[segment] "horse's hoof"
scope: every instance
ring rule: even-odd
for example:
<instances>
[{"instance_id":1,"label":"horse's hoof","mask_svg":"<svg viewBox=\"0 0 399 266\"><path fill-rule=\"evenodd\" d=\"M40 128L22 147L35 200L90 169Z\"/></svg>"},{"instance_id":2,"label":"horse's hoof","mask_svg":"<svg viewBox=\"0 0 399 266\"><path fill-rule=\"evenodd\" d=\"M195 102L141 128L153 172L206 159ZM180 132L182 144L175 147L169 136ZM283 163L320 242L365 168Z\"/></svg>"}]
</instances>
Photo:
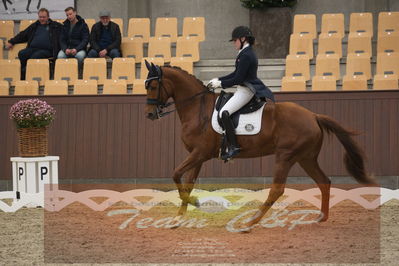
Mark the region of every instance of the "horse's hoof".
<instances>
[{"instance_id":1,"label":"horse's hoof","mask_svg":"<svg viewBox=\"0 0 399 266\"><path fill-rule=\"evenodd\" d=\"M328 217L319 217L319 222L326 222L328 219Z\"/></svg>"},{"instance_id":2,"label":"horse's hoof","mask_svg":"<svg viewBox=\"0 0 399 266\"><path fill-rule=\"evenodd\" d=\"M189 203L197 208L201 207L200 206L200 203L198 198L194 196L190 196L189 201Z\"/></svg>"},{"instance_id":3,"label":"horse's hoof","mask_svg":"<svg viewBox=\"0 0 399 266\"><path fill-rule=\"evenodd\" d=\"M241 224L239 227L238 225L237 232L242 233L250 233L253 228L255 225L251 223L247 223L245 224Z\"/></svg>"},{"instance_id":4,"label":"horse's hoof","mask_svg":"<svg viewBox=\"0 0 399 266\"><path fill-rule=\"evenodd\" d=\"M200 208L200 203L198 199L198 197L195 201L194 207L195 206L196 208Z\"/></svg>"},{"instance_id":5,"label":"horse's hoof","mask_svg":"<svg viewBox=\"0 0 399 266\"><path fill-rule=\"evenodd\" d=\"M318 220L317 218L318 222L326 222L328 220L328 216L326 216L322 213L321 213L318 218Z\"/></svg>"}]
</instances>

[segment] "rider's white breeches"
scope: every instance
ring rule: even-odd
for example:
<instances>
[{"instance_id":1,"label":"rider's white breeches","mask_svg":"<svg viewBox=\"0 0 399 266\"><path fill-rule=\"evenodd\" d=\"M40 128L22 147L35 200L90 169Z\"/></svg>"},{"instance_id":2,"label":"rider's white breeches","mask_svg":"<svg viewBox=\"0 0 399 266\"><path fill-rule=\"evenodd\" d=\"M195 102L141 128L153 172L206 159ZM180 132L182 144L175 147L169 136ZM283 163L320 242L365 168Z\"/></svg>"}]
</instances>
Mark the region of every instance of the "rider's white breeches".
<instances>
[{"instance_id":1,"label":"rider's white breeches","mask_svg":"<svg viewBox=\"0 0 399 266\"><path fill-rule=\"evenodd\" d=\"M242 86L238 86L236 91L232 97L223 107L220 111L219 113L220 119L222 114L226 109L229 113L229 115L231 115L235 112L237 111L251 100L255 93L249 88L247 87Z\"/></svg>"}]
</instances>

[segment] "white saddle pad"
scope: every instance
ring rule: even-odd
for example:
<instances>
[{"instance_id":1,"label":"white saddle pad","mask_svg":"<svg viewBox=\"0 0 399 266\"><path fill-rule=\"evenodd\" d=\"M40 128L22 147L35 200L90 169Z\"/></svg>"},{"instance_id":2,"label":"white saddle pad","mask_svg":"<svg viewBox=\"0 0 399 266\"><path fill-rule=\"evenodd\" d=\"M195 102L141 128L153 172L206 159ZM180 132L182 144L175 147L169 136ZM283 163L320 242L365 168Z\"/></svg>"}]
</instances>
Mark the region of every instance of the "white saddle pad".
<instances>
[{"instance_id":1,"label":"white saddle pad","mask_svg":"<svg viewBox=\"0 0 399 266\"><path fill-rule=\"evenodd\" d=\"M261 128L262 115L265 104L263 106L256 111L248 114L241 114L239 118L239 122L237 127L236 130L236 135L254 135L259 133ZM215 108L212 117L212 127L217 133L222 134L223 130L220 126L217 120L217 117L218 113Z\"/></svg>"}]
</instances>

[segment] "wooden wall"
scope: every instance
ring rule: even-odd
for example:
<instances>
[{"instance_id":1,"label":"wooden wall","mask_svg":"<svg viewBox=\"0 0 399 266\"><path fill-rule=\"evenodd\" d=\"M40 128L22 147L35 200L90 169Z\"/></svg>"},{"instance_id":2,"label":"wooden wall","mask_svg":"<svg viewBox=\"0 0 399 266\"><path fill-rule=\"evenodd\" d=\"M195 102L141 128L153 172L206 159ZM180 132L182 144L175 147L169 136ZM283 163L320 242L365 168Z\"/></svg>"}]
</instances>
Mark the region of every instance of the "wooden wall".
<instances>
[{"instance_id":1,"label":"wooden wall","mask_svg":"<svg viewBox=\"0 0 399 266\"><path fill-rule=\"evenodd\" d=\"M60 178L125 178L170 177L174 168L183 160L186 154L180 140L180 123L177 116L173 114L156 121L147 120L144 114L145 96L112 96L98 95L94 96L40 96L57 109L56 119L51 126L49 133L49 154L60 156L59 170ZM276 101L293 101L315 112L330 115L344 126L352 128L363 133L355 138L364 149L368 159L366 164L369 171L379 176L399 176L399 91L364 91L362 92L322 92L276 93ZM212 177L271 176L273 169L273 156L268 157L240 160L236 160L231 165L215 159L205 164L200 174L203 177ZM17 156L17 136L15 126L7 116L11 105L25 97L0 97L0 179L11 179L11 168L10 157ZM329 176L347 176L342 162L343 148L334 137L325 139L319 159L322 167ZM297 165L290 171L290 176L305 176L304 172Z\"/></svg>"}]
</instances>

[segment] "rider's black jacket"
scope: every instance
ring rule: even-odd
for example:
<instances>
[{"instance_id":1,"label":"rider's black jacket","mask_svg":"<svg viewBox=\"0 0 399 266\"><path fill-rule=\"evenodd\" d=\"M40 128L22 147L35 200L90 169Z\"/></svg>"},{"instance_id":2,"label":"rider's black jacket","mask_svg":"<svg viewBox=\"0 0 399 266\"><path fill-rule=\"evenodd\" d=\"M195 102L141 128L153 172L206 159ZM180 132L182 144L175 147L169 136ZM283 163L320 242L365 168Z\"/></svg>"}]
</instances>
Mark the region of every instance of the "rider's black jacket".
<instances>
[{"instance_id":1,"label":"rider's black jacket","mask_svg":"<svg viewBox=\"0 0 399 266\"><path fill-rule=\"evenodd\" d=\"M274 97L272 92L261 80L257 78L258 60L251 46L248 46L241 51L237 57L235 63L235 71L228 75L219 78L222 87L227 88L231 87L235 85L240 85L248 87L252 90L256 92L255 95L259 98L263 97L268 98L274 101Z\"/></svg>"}]
</instances>

